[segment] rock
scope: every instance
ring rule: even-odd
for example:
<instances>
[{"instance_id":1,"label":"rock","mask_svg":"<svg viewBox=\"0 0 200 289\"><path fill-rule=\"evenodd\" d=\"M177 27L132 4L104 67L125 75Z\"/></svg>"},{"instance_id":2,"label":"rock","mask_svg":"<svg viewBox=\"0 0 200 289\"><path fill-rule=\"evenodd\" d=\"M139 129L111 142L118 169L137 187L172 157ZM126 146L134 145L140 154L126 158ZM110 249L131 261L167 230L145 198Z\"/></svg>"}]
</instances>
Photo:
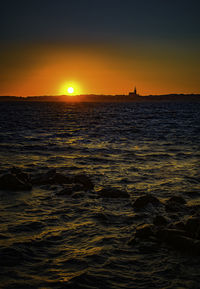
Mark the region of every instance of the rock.
<instances>
[{"instance_id":1,"label":"rock","mask_svg":"<svg viewBox=\"0 0 200 289\"><path fill-rule=\"evenodd\" d=\"M160 202L157 198L150 194L146 194L146 195L141 196L135 200L134 204L133 202L133 207L136 209L141 209L148 205L150 203L154 205L159 205L160 203Z\"/></svg>"},{"instance_id":2,"label":"rock","mask_svg":"<svg viewBox=\"0 0 200 289\"><path fill-rule=\"evenodd\" d=\"M135 237L131 238L127 243L128 245L132 246L137 244L137 241Z\"/></svg>"},{"instance_id":3,"label":"rock","mask_svg":"<svg viewBox=\"0 0 200 289\"><path fill-rule=\"evenodd\" d=\"M22 171L20 168L16 167L12 167L10 170L11 174L16 176L19 180L25 183L29 183L30 185L31 181L30 175Z\"/></svg>"},{"instance_id":4,"label":"rock","mask_svg":"<svg viewBox=\"0 0 200 289\"><path fill-rule=\"evenodd\" d=\"M199 214L200 216L200 204L194 204L189 206L188 207L189 211L190 210L191 215L195 214Z\"/></svg>"},{"instance_id":5,"label":"rock","mask_svg":"<svg viewBox=\"0 0 200 289\"><path fill-rule=\"evenodd\" d=\"M32 184L37 186L38 184L38 186L43 185L49 185L50 181L50 177L51 178L49 175L45 173L46 174L38 174L34 176L32 176Z\"/></svg>"},{"instance_id":6,"label":"rock","mask_svg":"<svg viewBox=\"0 0 200 289\"><path fill-rule=\"evenodd\" d=\"M185 200L182 196L174 196L172 197L168 200L167 201L165 205L165 210L168 212L179 212L180 210L184 210L185 208L186 201Z\"/></svg>"},{"instance_id":7,"label":"rock","mask_svg":"<svg viewBox=\"0 0 200 289\"><path fill-rule=\"evenodd\" d=\"M56 192L56 195L61 196L71 196L73 193L74 192L72 188L65 188L60 191Z\"/></svg>"},{"instance_id":8,"label":"rock","mask_svg":"<svg viewBox=\"0 0 200 289\"><path fill-rule=\"evenodd\" d=\"M29 174L22 172L18 174L17 173L16 177L23 182L28 183L26 182L31 183L31 179Z\"/></svg>"},{"instance_id":9,"label":"rock","mask_svg":"<svg viewBox=\"0 0 200 289\"><path fill-rule=\"evenodd\" d=\"M196 240L193 239L186 236L184 231L171 229L164 229L157 232L157 234L158 238L165 242L167 244L178 250L186 252L193 254L200 254L200 241Z\"/></svg>"},{"instance_id":10,"label":"rock","mask_svg":"<svg viewBox=\"0 0 200 289\"><path fill-rule=\"evenodd\" d=\"M29 174L23 172L20 168L16 167L12 167L10 170L11 174L16 176L19 180L25 183L29 183L30 185L31 181L31 178Z\"/></svg>"},{"instance_id":11,"label":"rock","mask_svg":"<svg viewBox=\"0 0 200 289\"><path fill-rule=\"evenodd\" d=\"M16 175L21 173L22 171L19 167L15 167L15 166L11 168L10 171L11 174L15 174Z\"/></svg>"},{"instance_id":12,"label":"rock","mask_svg":"<svg viewBox=\"0 0 200 289\"><path fill-rule=\"evenodd\" d=\"M118 189L114 188L106 187L108 188L104 188L98 192L98 195L103 198L128 198L130 197L128 193L126 191L122 191Z\"/></svg>"},{"instance_id":13,"label":"rock","mask_svg":"<svg viewBox=\"0 0 200 289\"><path fill-rule=\"evenodd\" d=\"M94 187L94 185L90 178L86 175L84 174L80 174L75 176L74 175L73 181L74 183L78 183L83 185L83 189L87 191L88 190L92 190Z\"/></svg>"},{"instance_id":14,"label":"rock","mask_svg":"<svg viewBox=\"0 0 200 289\"><path fill-rule=\"evenodd\" d=\"M78 184L74 185L69 185L60 191L56 192L56 195L61 196L70 196L75 192L81 191L82 190L82 186Z\"/></svg>"},{"instance_id":15,"label":"rock","mask_svg":"<svg viewBox=\"0 0 200 289\"><path fill-rule=\"evenodd\" d=\"M175 213L182 211L184 211L186 208L185 204L169 200L168 200L165 205L165 208L166 212L177 212Z\"/></svg>"},{"instance_id":16,"label":"rock","mask_svg":"<svg viewBox=\"0 0 200 289\"><path fill-rule=\"evenodd\" d=\"M178 235L182 235L183 236L185 235L185 231L181 230L173 229L163 228L159 228L161 229L158 229L156 234L158 238L159 239L163 241L167 239L168 238Z\"/></svg>"},{"instance_id":17,"label":"rock","mask_svg":"<svg viewBox=\"0 0 200 289\"><path fill-rule=\"evenodd\" d=\"M186 232L193 238L200 239L200 217L198 216L193 216L189 218L188 219L186 222L185 227Z\"/></svg>"},{"instance_id":18,"label":"rock","mask_svg":"<svg viewBox=\"0 0 200 289\"><path fill-rule=\"evenodd\" d=\"M182 209L179 204L172 202L168 203L167 204L166 202L165 207L166 212L178 212Z\"/></svg>"},{"instance_id":19,"label":"rock","mask_svg":"<svg viewBox=\"0 0 200 289\"><path fill-rule=\"evenodd\" d=\"M72 182L72 178L68 176L66 176L60 173L56 173L51 177L49 179L49 183L52 184L71 184Z\"/></svg>"},{"instance_id":20,"label":"rock","mask_svg":"<svg viewBox=\"0 0 200 289\"><path fill-rule=\"evenodd\" d=\"M183 222L182 221L179 221L175 222L169 225L171 226L168 228L180 230L184 231L185 230L185 226Z\"/></svg>"},{"instance_id":21,"label":"rock","mask_svg":"<svg viewBox=\"0 0 200 289\"><path fill-rule=\"evenodd\" d=\"M86 191L94 188L94 184L92 182L89 177L83 174L77 175L73 177L71 176L65 176L64 174L56 172L56 170L54 169L52 169L47 172L48 173L39 174L36 176L32 178L32 183L35 185L58 185L69 184L73 184L73 183L81 185L82 187L81 189Z\"/></svg>"},{"instance_id":22,"label":"rock","mask_svg":"<svg viewBox=\"0 0 200 289\"><path fill-rule=\"evenodd\" d=\"M174 236L171 238L169 239L168 237L168 243L176 249L182 251L187 252L193 254L200 254L200 242L191 238L184 236L176 235L178 236Z\"/></svg>"},{"instance_id":23,"label":"rock","mask_svg":"<svg viewBox=\"0 0 200 289\"><path fill-rule=\"evenodd\" d=\"M181 196L173 196L166 202L173 202L181 204L186 204L186 203L185 199Z\"/></svg>"},{"instance_id":24,"label":"rock","mask_svg":"<svg viewBox=\"0 0 200 289\"><path fill-rule=\"evenodd\" d=\"M168 220L164 217L161 215L157 215L153 220L153 224L157 226L164 226L168 224Z\"/></svg>"},{"instance_id":25,"label":"rock","mask_svg":"<svg viewBox=\"0 0 200 289\"><path fill-rule=\"evenodd\" d=\"M24 182L18 179L15 175L8 173L9 174L5 174L0 177L0 189L5 190L10 190L14 191L23 190L30 190L32 187L30 183L26 182Z\"/></svg>"},{"instance_id":26,"label":"rock","mask_svg":"<svg viewBox=\"0 0 200 289\"><path fill-rule=\"evenodd\" d=\"M146 239L151 237L154 236L154 226L150 224L143 224L145 225L141 225L136 228L135 237L138 238Z\"/></svg>"},{"instance_id":27,"label":"rock","mask_svg":"<svg viewBox=\"0 0 200 289\"><path fill-rule=\"evenodd\" d=\"M148 254L149 256L149 253L152 257L152 254L157 254L158 250L159 250L159 246L153 241L152 240L148 240L148 242L144 242L140 244L139 244L138 248L139 252L143 255L144 254Z\"/></svg>"},{"instance_id":28,"label":"rock","mask_svg":"<svg viewBox=\"0 0 200 289\"><path fill-rule=\"evenodd\" d=\"M186 201L185 200L182 196L173 196L168 200L167 201L165 205L165 208L167 212L179 212L180 210L184 210L185 208Z\"/></svg>"},{"instance_id":29,"label":"rock","mask_svg":"<svg viewBox=\"0 0 200 289\"><path fill-rule=\"evenodd\" d=\"M57 173L55 169L53 169L43 174L39 174L34 178L32 178L32 183L35 185L56 185L67 184L71 184L72 182L72 178L68 176L66 176L60 173Z\"/></svg>"}]
</instances>

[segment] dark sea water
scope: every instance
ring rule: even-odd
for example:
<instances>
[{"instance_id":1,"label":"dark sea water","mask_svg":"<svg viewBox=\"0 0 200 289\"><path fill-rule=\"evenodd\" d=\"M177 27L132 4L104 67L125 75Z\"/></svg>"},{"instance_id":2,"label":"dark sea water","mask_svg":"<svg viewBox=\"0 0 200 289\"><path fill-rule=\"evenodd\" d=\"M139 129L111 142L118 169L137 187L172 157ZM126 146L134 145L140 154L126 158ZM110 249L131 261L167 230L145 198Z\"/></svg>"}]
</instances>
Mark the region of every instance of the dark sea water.
<instances>
[{"instance_id":1,"label":"dark sea water","mask_svg":"<svg viewBox=\"0 0 200 289\"><path fill-rule=\"evenodd\" d=\"M184 215L179 212L167 215L162 206L156 207L150 205L140 212L134 211L132 204L136 198L145 193L151 193L164 203L166 199L177 194L183 196L189 207L200 204L200 103L169 103L83 104L49 103L21 103L0 103L0 174L4 173L14 166L19 167L31 175L48 171L53 168L66 175L87 174L95 184L94 190L66 197L57 195L58 186L34 186L31 191L19 192L0 191L0 218L1 222L0 233L1 254L0 267L1 288L38 288L42 289L81 288L200 288L200 256L192 256L153 242L140 242L135 245L130 245L129 241L134 234L136 227L141 224L150 223L157 214L165 215L171 221L187 218L191 213L184 211ZM109 186L125 190L130 194L130 199L117 198L113 199L98 198L98 191L105 186Z\"/></svg>"}]
</instances>

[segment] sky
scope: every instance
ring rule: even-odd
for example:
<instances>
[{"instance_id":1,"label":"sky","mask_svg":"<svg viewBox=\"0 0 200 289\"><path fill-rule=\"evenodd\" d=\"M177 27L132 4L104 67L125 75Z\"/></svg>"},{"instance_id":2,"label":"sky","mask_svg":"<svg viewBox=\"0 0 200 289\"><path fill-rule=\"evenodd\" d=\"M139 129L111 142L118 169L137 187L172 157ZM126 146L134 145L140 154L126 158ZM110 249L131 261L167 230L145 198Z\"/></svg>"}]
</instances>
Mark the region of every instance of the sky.
<instances>
[{"instance_id":1,"label":"sky","mask_svg":"<svg viewBox=\"0 0 200 289\"><path fill-rule=\"evenodd\" d=\"M74 87L74 94L127 94L136 87L141 95L155 94L178 93L200 93L200 22L199 18L200 0L89 0L25 0L8 0L1 3L0 16L0 95L32 96L37 95L52 95L67 94L68 87Z\"/></svg>"}]
</instances>

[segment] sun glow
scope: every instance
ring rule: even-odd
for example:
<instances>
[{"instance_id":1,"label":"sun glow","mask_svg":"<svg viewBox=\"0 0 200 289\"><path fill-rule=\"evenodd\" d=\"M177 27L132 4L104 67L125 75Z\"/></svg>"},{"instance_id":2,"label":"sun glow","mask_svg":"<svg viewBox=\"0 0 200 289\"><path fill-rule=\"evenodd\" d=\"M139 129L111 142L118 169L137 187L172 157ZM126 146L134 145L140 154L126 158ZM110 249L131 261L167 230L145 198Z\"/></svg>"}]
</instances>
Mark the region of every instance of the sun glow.
<instances>
[{"instance_id":1,"label":"sun glow","mask_svg":"<svg viewBox=\"0 0 200 289\"><path fill-rule=\"evenodd\" d=\"M80 85L78 83L72 82L65 82L65 84L64 82L62 86L61 84L60 90L60 94L63 95L72 95L70 96L76 95L80 95L81 93Z\"/></svg>"},{"instance_id":2,"label":"sun glow","mask_svg":"<svg viewBox=\"0 0 200 289\"><path fill-rule=\"evenodd\" d=\"M70 92L70 94L74 93L74 88L73 87L69 87L67 90L69 94Z\"/></svg>"}]
</instances>

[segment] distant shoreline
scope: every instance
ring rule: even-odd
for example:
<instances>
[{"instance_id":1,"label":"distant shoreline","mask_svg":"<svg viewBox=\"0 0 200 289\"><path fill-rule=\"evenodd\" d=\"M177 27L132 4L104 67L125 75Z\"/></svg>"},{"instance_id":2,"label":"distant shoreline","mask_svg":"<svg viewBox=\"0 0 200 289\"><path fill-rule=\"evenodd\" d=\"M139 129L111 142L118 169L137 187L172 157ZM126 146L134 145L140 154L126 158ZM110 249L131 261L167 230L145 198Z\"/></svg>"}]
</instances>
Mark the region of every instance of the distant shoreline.
<instances>
[{"instance_id":1,"label":"distant shoreline","mask_svg":"<svg viewBox=\"0 0 200 289\"><path fill-rule=\"evenodd\" d=\"M128 95L81 95L71 96L67 95L53 96L29 96L25 97L11 96L0 96L0 102L99 102L150 102L183 101L200 101L200 94L166 94L162 95L149 95L145 96L135 95L132 96Z\"/></svg>"}]
</instances>

